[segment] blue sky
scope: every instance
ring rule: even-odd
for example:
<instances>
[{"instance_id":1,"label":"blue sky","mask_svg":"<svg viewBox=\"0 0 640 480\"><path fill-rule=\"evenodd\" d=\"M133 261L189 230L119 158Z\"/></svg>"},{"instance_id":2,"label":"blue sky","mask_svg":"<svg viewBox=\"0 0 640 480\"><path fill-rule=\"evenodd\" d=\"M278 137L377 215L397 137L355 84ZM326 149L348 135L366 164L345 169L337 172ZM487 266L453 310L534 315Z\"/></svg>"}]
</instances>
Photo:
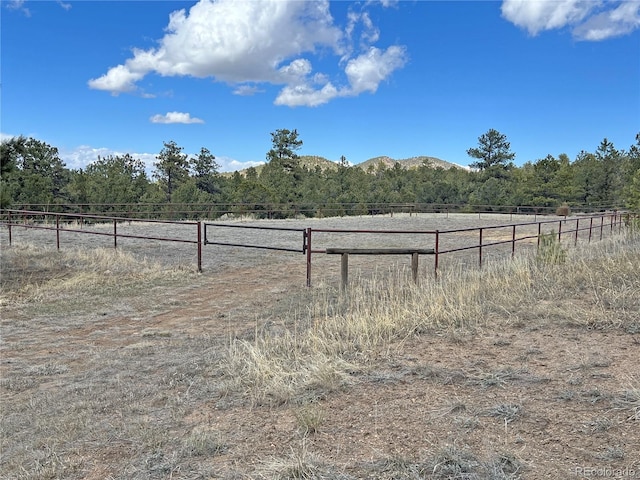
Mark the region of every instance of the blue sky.
<instances>
[{"instance_id":1,"label":"blue sky","mask_svg":"<svg viewBox=\"0 0 640 480\"><path fill-rule=\"evenodd\" d=\"M297 129L304 143L299 154L323 156L336 162L343 154L353 165L382 154L398 159L426 154L466 166L471 160L465 150L477 145L477 138L492 127L507 136L517 164L567 152L572 161L581 150L594 151L605 136L619 148L629 149L640 129L640 0L631 0L377 1L350 2L262 0L139 1L1 0L1 77L0 131L3 138L23 134L57 146L68 168L81 168L103 155L128 153L143 159L151 169L165 141L173 140L191 155L206 147L216 156L224 172L262 163L271 145L270 133L280 128Z\"/></svg>"}]
</instances>

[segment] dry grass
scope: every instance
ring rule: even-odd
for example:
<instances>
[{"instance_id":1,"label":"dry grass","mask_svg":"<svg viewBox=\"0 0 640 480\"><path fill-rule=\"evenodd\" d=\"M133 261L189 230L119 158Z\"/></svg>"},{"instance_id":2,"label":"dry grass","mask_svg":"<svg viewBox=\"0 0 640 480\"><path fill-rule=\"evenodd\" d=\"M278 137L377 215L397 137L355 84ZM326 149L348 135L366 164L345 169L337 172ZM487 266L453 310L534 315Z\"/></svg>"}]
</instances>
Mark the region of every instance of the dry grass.
<instances>
[{"instance_id":1,"label":"dry grass","mask_svg":"<svg viewBox=\"0 0 640 480\"><path fill-rule=\"evenodd\" d=\"M531 463L537 459L550 475L555 471L525 445L537 445L530 432L544 432L548 408L575 416L573 430L601 443L579 458L587 465L621 465L639 445L640 377L629 371L622 384L610 373L619 361L615 349L573 358L573 362L542 371L544 344L522 345L521 335L561 331L564 335L617 332L633 339L640 330L640 244L637 237L622 237L568 250L563 264L526 257L491 263L481 270L454 267L416 285L406 281L406 272L352 280L347 292L327 284L266 310L248 314L247 328L236 334L210 335L205 325L197 332L156 323L157 312L185 309L174 293L185 283L206 287L207 279L184 268L169 269L110 250L56 252L32 246L12 248L2 254L2 364L1 478L380 478L538 478ZM474 352L484 337L493 356L439 358L425 347ZM354 423L370 437L360 445L354 440L337 441ZM398 452L365 448L393 437ZM625 442L609 445L607 440L628 431ZM405 430L412 436L399 441L394 435ZM501 331L515 333L510 340L495 335ZM183 321L194 325L199 319L184 317ZM358 416L348 419L351 405ZM384 391L395 392L385 402Z\"/></svg>"},{"instance_id":2,"label":"dry grass","mask_svg":"<svg viewBox=\"0 0 640 480\"><path fill-rule=\"evenodd\" d=\"M2 275L0 281L0 305L46 303L50 305L63 298L76 299L89 296L101 299L122 295L133 296L141 293L140 286L167 282L186 277L190 269L184 265L169 269L156 262L137 259L122 250L100 248L96 249L54 250L26 243L7 249L2 254Z\"/></svg>"}]
</instances>

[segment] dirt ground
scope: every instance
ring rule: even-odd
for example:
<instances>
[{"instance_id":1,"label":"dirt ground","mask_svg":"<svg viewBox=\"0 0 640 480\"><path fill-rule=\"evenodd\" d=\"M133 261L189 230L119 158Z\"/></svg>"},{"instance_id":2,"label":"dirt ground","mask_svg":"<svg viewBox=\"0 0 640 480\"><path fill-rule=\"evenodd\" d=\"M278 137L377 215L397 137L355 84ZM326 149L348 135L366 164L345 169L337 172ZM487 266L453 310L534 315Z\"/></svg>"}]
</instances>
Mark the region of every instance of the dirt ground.
<instances>
[{"instance_id":1,"label":"dirt ground","mask_svg":"<svg viewBox=\"0 0 640 480\"><path fill-rule=\"evenodd\" d=\"M62 446L59 463L70 466L51 477L35 475L33 465L1 474L0 478L402 478L524 478L529 479L640 478L640 416L635 398L639 383L640 330L590 329L568 325L553 316L562 308L593 308L590 299L571 298L563 305L551 305L520 321L507 314L495 320L496 328L457 336L435 332L412 336L381 351L367 352L366 372L352 372L348 383L322 395L306 414L295 404L253 404L215 392L184 401L179 420L166 423L154 412L156 397L140 400L137 418L156 422L168 437L183 437L190 432L214 431L222 440L220 448L172 471L159 469L149 453L145 462L127 466L127 458L141 453L122 436ZM3 380L1 404L24 403L48 391L76 386L90 382L113 357L124 358L132 351L145 352L145 358L135 357L136 368L147 368L149 385L141 381L141 391L157 382L168 395L189 395L187 383L164 387L160 356L189 342L208 342L206 348L195 350L190 362L237 337L250 338L260 328L275 332L309 301L303 255L255 251L244 256L241 262L231 262L232 247L212 247L227 253L213 255L206 251L203 274L190 274L185 284L159 288L127 302L99 305L86 313L59 318L35 314L33 309L3 306L0 373ZM314 285L338 284L340 259L323 257L314 264ZM54 419L44 419L42 452L66 435ZM9 465L22 440L4 426L3 463ZM122 408L112 405L100 414L86 416L86 422L116 422ZM193 253L180 245L181 261L192 265ZM381 268L379 264L354 264L354 271ZM404 224L388 218L379 224L392 229ZM60 367L58 372L34 373L34 367ZM340 218L321 228L347 228ZM170 456L172 442L165 439L161 455ZM427 277L433 265L426 259L421 274ZM162 254L171 262L178 260L165 249ZM43 465L49 457L33 453ZM301 415L316 416L315 420L301 420ZM1 247L7 248L4 230Z\"/></svg>"}]
</instances>

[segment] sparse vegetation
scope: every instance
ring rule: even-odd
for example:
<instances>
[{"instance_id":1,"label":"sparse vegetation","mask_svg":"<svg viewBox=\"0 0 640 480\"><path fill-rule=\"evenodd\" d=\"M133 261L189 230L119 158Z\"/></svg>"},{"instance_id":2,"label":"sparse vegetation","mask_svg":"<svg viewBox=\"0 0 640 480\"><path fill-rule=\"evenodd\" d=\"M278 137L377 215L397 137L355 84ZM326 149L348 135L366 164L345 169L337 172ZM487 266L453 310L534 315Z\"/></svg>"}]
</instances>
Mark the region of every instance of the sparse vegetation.
<instances>
[{"instance_id":1,"label":"sparse vegetation","mask_svg":"<svg viewBox=\"0 0 640 480\"><path fill-rule=\"evenodd\" d=\"M112 250L53 251L30 245L2 250L2 364L0 368L2 478L268 478L387 479L408 478L527 478L527 472L560 479L577 463L622 467L640 443L638 423L640 410L640 379L635 372L638 346L633 333L640 307L640 244L636 236L623 236L564 251L564 263L541 261L536 256L489 262L482 270L454 266L417 286L398 274L355 280L347 292L332 284L275 294L273 284L258 293L254 284L242 292L244 310L207 297L220 288L227 297L243 287L182 268L168 268ZM559 453L547 446L558 441L571 446Z\"/></svg>"},{"instance_id":2,"label":"sparse vegetation","mask_svg":"<svg viewBox=\"0 0 640 480\"><path fill-rule=\"evenodd\" d=\"M554 231L548 232L550 233L540 235L537 256L538 262L552 265L565 263L566 259L566 251L559 241L558 236Z\"/></svg>"}]
</instances>

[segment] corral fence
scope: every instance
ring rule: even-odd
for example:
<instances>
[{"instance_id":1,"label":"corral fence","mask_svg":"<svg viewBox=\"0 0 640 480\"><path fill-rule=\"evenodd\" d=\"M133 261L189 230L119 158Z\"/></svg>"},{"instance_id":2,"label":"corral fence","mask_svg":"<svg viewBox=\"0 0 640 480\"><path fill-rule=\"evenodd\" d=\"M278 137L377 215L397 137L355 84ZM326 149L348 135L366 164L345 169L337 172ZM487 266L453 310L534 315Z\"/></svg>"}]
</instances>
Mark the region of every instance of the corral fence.
<instances>
[{"instance_id":1,"label":"corral fence","mask_svg":"<svg viewBox=\"0 0 640 480\"><path fill-rule=\"evenodd\" d=\"M51 230L56 232L56 248L60 250L60 239L61 233L72 233L105 236L113 238L113 247L118 248L118 238L123 238L192 244L196 246L197 252L197 266L198 272L202 272L202 247L201 222L189 221L177 221L127 218L102 215L62 213L22 210L3 210L0 224L8 227L8 237L9 245L12 245L12 233L14 228L24 228L42 230ZM184 238L129 234L118 231L118 225L126 222L131 223L137 222L151 223L161 225L172 225L194 232L186 235L191 238ZM87 230L83 227L96 224L109 225L113 227L108 231Z\"/></svg>"},{"instance_id":2,"label":"corral fence","mask_svg":"<svg viewBox=\"0 0 640 480\"><path fill-rule=\"evenodd\" d=\"M202 245L279 251L306 255L306 285L310 287L313 255L341 255L341 275L343 287L347 281L349 255L410 255L413 280L417 281L418 259L420 255L432 256L434 277L438 275L443 255L466 252L477 256L477 262L480 268L489 256L500 249L500 255L510 254L513 258L516 252L516 246L526 244L530 247L539 247L542 236L552 234L561 243L571 242L574 246L580 241L589 242L622 232L631 221L632 214L617 211L594 215L587 215L508 224L451 229L423 230L361 230L318 228L297 228L262 225L252 225L233 222L199 222L156 220L116 217L102 215L76 214L21 210L3 210L1 223L9 229L9 245L12 240L12 228L32 228L56 231L56 246L60 249L60 235L67 232L108 236L113 237L113 245L116 249L118 237L192 244L197 248L197 271L202 271ZM150 222L177 226L186 231L187 238L138 235L118 232L118 225L125 222ZM257 241L250 242L251 235L243 235L244 241L227 241L222 231L239 230L257 233ZM101 231L83 229L83 225L96 223L110 225L109 230Z\"/></svg>"},{"instance_id":3,"label":"corral fence","mask_svg":"<svg viewBox=\"0 0 640 480\"><path fill-rule=\"evenodd\" d=\"M310 249L310 253L338 253L342 255L341 277L343 286L347 283L348 254L384 255L389 254L410 254L413 280L417 281L418 256L424 254L433 256L433 271L436 279L440 268L440 262L443 255L461 252L477 252L477 261L480 268L485 262L488 250L505 246L513 259L516 252L516 245L524 243L533 243L539 248L542 236L550 234L556 236L559 243L571 240L575 246L580 238L590 243L594 239L602 240L604 235L618 233L629 223L629 214L614 212L601 215L517 223L502 225L450 229L444 230L406 231L376 230L361 230L309 229L308 235L310 246L312 234L325 233L342 233L379 236L406 235L412 238L423 237L416 247L367 249L358 247L352 248L328 248L318 250ZM310 285L310 271L307 275L307 284Z\"/></svg>"},{"instance_id":4,"label":"corral fence","mask_svg":"<svg viewBox=\"0 0 640 480\"><path fill-rule=\"evenodd\" d=\"M558 206L517 205L462 204L361 202L355 203L331 202L321 206L309 206L304 204L284 203L142 203L111 203L107 204L91 203L63 204L13 204L12 209L19 210L87 215L104 215L129 219L162 220L216 220L230 218L282 219L287 218L316 218L346 216L379 215L434 213L454 214L459 213L472 213L476 214L495 213L514 215L533 215L535 220L538 215L555 215ZM584 214L598 214L617 209L616 205L594 204L573 204L569 206L572 211Z\"/></svg>"}]
</instances>

